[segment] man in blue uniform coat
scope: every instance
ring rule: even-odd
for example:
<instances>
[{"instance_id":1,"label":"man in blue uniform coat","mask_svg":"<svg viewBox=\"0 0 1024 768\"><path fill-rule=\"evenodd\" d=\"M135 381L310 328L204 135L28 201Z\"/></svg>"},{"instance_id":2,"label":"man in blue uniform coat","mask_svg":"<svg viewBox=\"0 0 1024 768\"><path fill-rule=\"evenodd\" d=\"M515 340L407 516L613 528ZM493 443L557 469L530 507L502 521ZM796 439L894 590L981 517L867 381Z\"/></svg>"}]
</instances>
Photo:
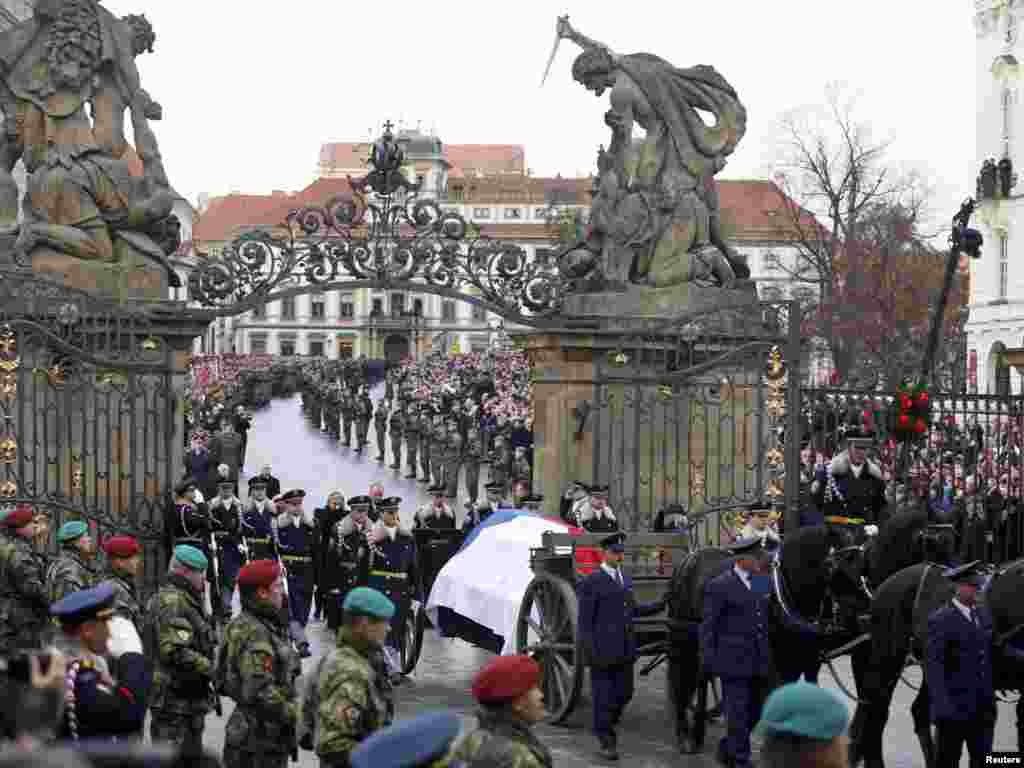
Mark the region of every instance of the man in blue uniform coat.
<instances>
[{"instance_id":1,"label":"man in blue uniform coat","mask_svg":"<svg viewBox=\"0 0 1024 768\"><path fill-rule=\"evenodd\" d=\"M972 768L984 766L986 753L992 750L996 710L992 666L992 622L989 613L977 604L977 594L985 579L976 571L976 562L954 570L949 576L956 586L956 594L949 603L933 612L928 619L925 672L930 694L931 717L936 725L937 749L935 768L954 768L959 765L962 750L966 742Z\"/></svg>"},{"instance_id":2,"label":"man in blue uniform coat","mask_svg":"<svg viewBox=\"0 0 1024 768\"><path fill-rule=\"evenodd\" d=\"M284 509L277 519L277 543L279 555L287 571L289 624L291 634L301 658L307 658L312 654L306 633L315 583L314 553L313 548L315 533L313 516L303 508L304 490L294 489L285 493L282 498Z\"/></svg>"},{"instance_id":3,"label":"man in blue uniform coat","mask_svg":"<svg viewBox=\"0 0 1024 768\"><path fill-rule=\"evenodd\" d=\"M702 663L707 673L721 678L723 706L728 722L727 733L720 742L717 755L719 762L731 768L750 768L750 733L758 721L763 703L771 689L773 675L768 634L768 595L755 588L755 577L766 573L770 564L771 541L755 536L739 541L731 549L737 557L733 567L705 583L703 598L703 618L700 629Z\"/></svg>"},{"instance_id":4,"label":"man in blue uniform coat","mask_svg":"<svg viewBox=\"0 0 1024 768\"><path fill-rule=\"evenodd\" d=\"M599 742L601 758L618 760L616 727L634 691L634 664L637 652L633 626L633 618L655 615L664 607L664 601L641 605L635 602L631 578L621 571L626 534L616 533L601 540L603 565L581 581L578 588L579 620L579 635L586 662L590 665L593 697L593 730Z\"/></svg>"}]
</instances>

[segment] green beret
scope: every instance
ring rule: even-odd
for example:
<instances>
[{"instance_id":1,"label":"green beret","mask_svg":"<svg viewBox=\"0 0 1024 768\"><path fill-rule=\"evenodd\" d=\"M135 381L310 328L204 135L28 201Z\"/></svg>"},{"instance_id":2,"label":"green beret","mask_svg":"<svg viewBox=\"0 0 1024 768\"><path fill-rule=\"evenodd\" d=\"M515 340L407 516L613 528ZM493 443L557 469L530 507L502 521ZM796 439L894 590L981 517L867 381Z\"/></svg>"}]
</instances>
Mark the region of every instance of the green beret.
<instances>
[{"instance_id":1,"label":"green beret","mask_svg":"<svg viewBox=\"0 0 1024 768\"><path fill-rule=\"evenodd\" d=\"M345 612L362 614L382 620L389 620L395 615L395 607L392 601L382 593L374 589L366 587L358 587L349 591L343 603L343 608Z\"/></svg>"},{"instance_id":2,"label":"green beret","mask_svg":"<svg viewBox=\"0 0 1024 768\"><path fill-rule=\"evenodd\" d=\"M78 520L66 522L58 531L57 538L58 542L62 544L73 541L87 534L88 532L88 526L84 521Z\"/></svg>"},{"instance_id":3,"label":"green beret","mask_svg":"<svg viewBox=\"0 0 1024 768\"><path fill-rule=\"evenodd\" d=\"M174 548L174 558L178 562L193 570L200 571L205 571L208 566L208 560L205 554L198 548L188 545L180 545Z\"/></svg>"},{"instance_id":4,"label":"green beret","mask_svg":"<svg viewBox=\"0 0 1024 768\"><path fill-rule=\"evenodd\" d=\"M783 734L824 742L832 740L846 731L849 717L846 705L837 695L816 685L801 681L779 687L769 695L764 705L757 731L760 735Z\"/></svg>"}]
</instances>

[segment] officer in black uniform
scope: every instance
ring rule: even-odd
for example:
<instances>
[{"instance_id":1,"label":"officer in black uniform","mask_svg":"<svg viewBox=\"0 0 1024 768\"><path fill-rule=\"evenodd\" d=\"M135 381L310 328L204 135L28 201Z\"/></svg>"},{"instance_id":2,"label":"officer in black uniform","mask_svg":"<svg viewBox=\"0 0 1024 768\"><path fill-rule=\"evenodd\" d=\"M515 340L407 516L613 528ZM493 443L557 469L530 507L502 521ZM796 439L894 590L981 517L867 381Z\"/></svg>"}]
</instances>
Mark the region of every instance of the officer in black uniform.
<instances>
[{"instance_id":1,"label":"officer in black uniform","mask_svg":"<svg viewBox=\"0 0 1024 768\"><path fill-rule=\"evenodd\" d=\"M280 557L287 571L288 589L289 627L300 656L307 659L311 654L306 629L310 613L312 596L315 586L315 574L313 546L315 535L312 515L305 512L302 505L306 491L299 489L294 489L285 493L282 498L284 510L277 519L277 546Z\"/></svg>"},{"instance_id":2,"label":"officer in black uniform","mask_svg":"<svg viewBox=\"0 0 1024 768\"><path fill-rule=\"evenodd\" d=\"M320 587L324 595L327 620L330 629L337 630L341 623L342 617L341 607L348 592L357 585L359 569L367 547L367 541L373 525L369 517L371 498L364 495L349 498L349 513L337 518L325 534L325 547L323 577Z\"/></svg>"}]
</instances>

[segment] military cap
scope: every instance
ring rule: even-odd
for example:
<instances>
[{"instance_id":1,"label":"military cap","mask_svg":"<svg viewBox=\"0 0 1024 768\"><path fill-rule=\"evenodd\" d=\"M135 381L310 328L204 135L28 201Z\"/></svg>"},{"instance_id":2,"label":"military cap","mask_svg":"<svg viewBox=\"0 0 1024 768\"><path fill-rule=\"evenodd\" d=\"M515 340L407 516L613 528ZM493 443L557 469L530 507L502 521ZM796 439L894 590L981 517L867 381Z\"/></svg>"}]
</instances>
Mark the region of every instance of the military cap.
<instances>
[{"instance_id":1,"label":"military cap","mask_svg":"<svg viewBox=\"0 0 1024 768\"><path fill-rule=\"evenodd\" d=\"M187 477L176 486L175 491L176 495L183 495L190 489L198 489L198 483L194 477Z\"/></svg>"},{"instance_id":2,"label":"military cap","mask_svg":"<svg viewBox=\"0 0 1024 768\"><path fill-rule=\"evenodd\" d=\"M208 560L205 554L199 549L190 545L178 545L174 550L174 559L181 564L195 571L204 571L208 566Z\"/></svg>"},{"instance_id":3,"label":"military cap","mask_svg":"<svg viewBox=\"0 0 1024 768\"><path fill-rule=\"evenodd\" d=\"M609 494L609 487L607 486L597 485L590 487L589 491L592 496L596 496L600 497L607 498Z\"/></svg>"},{"instance_id":4,"label":"military cap","mask_svg":"<svg viewBox=\"0 0 1024 768\"><path fill-rule=\"evenodd\" d=\"M376 503L376 510L379 512L393 512L397 514L402 501L402 497L392 496L379 499Z\"/></svg>"},{"instance_id":5,"label":"military cap","mask_svg":"<svg viewBox=\"0 0 1024 768\"><path fill-rule=\"evenodd\" d=\"M110 618L113 614L112 607L116 593L114 585L108 580L92 588L76 591L69 594L49 607L51 615L64 625L76 626L91 620Z\"/></svg>"},{"instance_id":6,"label":"military cap","mask_svg":"<svg viewBox=\"0 0 1024 768\"><path fill-rule=\"evenodd\" d=\"M774 543L765 537L758 535L753 535L735 542L729 548L732 554L744 557L750 557L759 558L769 556L775 548Z\"/></svg>"},{"instance_id":7,"label":"military cap","mask_svg":"<svg viewBox=\"0 0 1024 768\"><path fill-rule=\"evenodd\" d=\"M460 731L461 724L458 716L450 712L436 712L401 721L372 735L357 746L351 754L350 761L352 768L378 768L383 765L392 768L417 768L430 765L445 755Z\"/></svg>"},{"instance_id":8,"label":"military cap","mask_svg":"<svg viewBox=\"0 0 1024 768\"><path fill-rule=\"evenodd\" d=\"M526 496L521 499L521 503L525 505L530 504L538 505L543 503L544 497L543 495L535 494L531 494Z\"/></svg>"},{"instance_id":9,"label":"military cap","mask_svg":"<svg viewBox=\"0 0 1024 768\"><path fill-rule=\"evenodd\" d=\"M367 511L374 502L372 497L366 495L352 496L348 501L348 507L352 510Z\"/></svg>"},{"instance_id":10,"label":"military cap","mask_svg":"<svg viewBox=\"0 0 1024 768\"><path fill-rule=\"evenodd\" d=\"M304 490L300 489L291 489L281 495L280 500L287 503L291 503L303 499L306 494Z\"/></svg>"},{"instance_id":11,"label":"military cap","mask_svg":"<svg viewBox=\"0 0 1024 768\"><path fill-rule=\"evenodd\" d=\"M342 606L345 612L365 615L382 620L389 620L394 616L395 610L394 603L386 596L377 590L367 587L356 587L348 592Z\"/></svg>"},{"instance_id":12,"label":"military cap","mask_svg":"<svg viewBox=\"0 0 1024 768\"><path fill-rule=\"evenodd\" d=\"M485 485L485 491L490 494L504 495L505 490L505 485L502 483L489 483Z\"/></svg>"},{"instance_id":13,"label":"military cap","mask_svg":"<svg viewBox=\"0 0 1024 768\"><path fill-rule=\"evenodd\" d=\"M234 489L235 483L229 480L223 480L218 483L218 487L222 489L225 488Z\"/></svg>"},{"instance_id":14,"label":"military cap","mask_svg":"<svg viewBox=\"0 0 1024 768\"><path fill-rule=\"evenodd\" d=\"M107 555L112 558L131 558L140 553L141 547L136 539L130 536L123 535L108 538L103 544L103 548Z\"/></svg>"},{"instance_id":15,"label":"military cap","mask_svg":"<svg viewBox=\"0 0 1024 768\"><path fill-rule=\"evenodd\" d=\"M258 475L257 477L252 479L249 484L250 490L262 489L265 490L267 486L267 481L260 479Z\"/></svg>"},{"instance_id":16,"label":"military cap","mask_svg":"<svg viewBox=\"0 0 1024 768\"><path fill-rule=\"evenodd\" d=\"M238 582L241 586L264 587L270 587L277 579L280 574L280 564L274 560L265 559L253 561L243 566L238 575Z\"/></svg>"},{"instance_id":17,"label":"military cap","mask_svg":"<svg viewBox=\"0 0 1024 768\"><path fill-rule=\"evenodd\" d=\"M62 544L74 541L80 538L88 533L88 526L84 521L78 520L74 520L66 523L59 528L57 535L58 542Z\"/></svg>"},{"instance_id":18,"label":"military cap","mask_svg":"<svg viewBox=\"0 0 1024 768\"><path fill-rule=\"evenodd\" d=\"M620 532L616 532L600 540L600 546L604 549L614 552L624 552L624 544L627 537L625 533Z\"/></svg>"},{"instance_id":19,"label":"military cap","mask_svg":"<svg viewBox=\"0 0 1024 768\"><path fill-rule=\"evenodd\" d=\"M837 695L826 689L804 681L782 685L769 695L763 707L761 719L757 726L757 733L777 735L783 734L826 743L846 732L849 718L847 707Z\"/></svg>"},{"instance_id":20,"label":"military cap","mask_svg":"<svg viewBox=\"0 0 1024 768\"><path fill-rule=\"evenodd\" d=\"M25 505L19 505L16 507L6 512L2 519L2 524L9 528L20 528L28 524L32 521L34 514L31 508Z\"/></svg>"},{"instance_id":21,"label":"military cap","mask_svg":"<svg viewBox=\"0 0 1024 768\"><path fill-rule=\"evenodd\" d=\"M985 580L985 576L980 570L983 564L980 560L976 560L961 566L946 571L945 576L952 582L956 584L965 584L980 587L984 586Z\"/></svg>"},{"instance_id":22,"label":"military cap","mask_svg":"<svg viewBox=\"0 0 1024 768\"><path fill-rule=\"evenodd\" d=\"M497 704L514 700L540 683L541 671L539 664L533 659L525 655L499 656L489 662L477 673L472 686L472 695L480 704Z\"/></svg>"}]
</instances>

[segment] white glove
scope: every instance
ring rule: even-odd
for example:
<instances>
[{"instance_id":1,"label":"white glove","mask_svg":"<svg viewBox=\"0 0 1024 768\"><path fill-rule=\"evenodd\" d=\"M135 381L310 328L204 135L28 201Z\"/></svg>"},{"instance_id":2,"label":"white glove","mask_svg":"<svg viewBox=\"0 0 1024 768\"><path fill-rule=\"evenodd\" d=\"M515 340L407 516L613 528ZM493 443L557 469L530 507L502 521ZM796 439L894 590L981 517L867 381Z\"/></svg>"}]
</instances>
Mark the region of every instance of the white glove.
<instances>
[{"instance_id":1,"label":"white glove","mask_svg":"<svg viewBox=\"0 0 1024 768\"><path fill-rule=\"evenodd\" d=\"M108 655L117 660L123 653L142 653L142 643L133 623L122 616L114 616L109 621L109 627L110 635L108 643Z\"/></svg>"},{"instance_id":2,"label":"white glove","mask_svg":"<svg viewBox=\"0 0 1024 768\"><path fill-rule=\"evenodd\" d=\"M870 537L877 536L879 529L877 525L869 524L864 527L865 534Z\"/></svg>"}]
</instances>

